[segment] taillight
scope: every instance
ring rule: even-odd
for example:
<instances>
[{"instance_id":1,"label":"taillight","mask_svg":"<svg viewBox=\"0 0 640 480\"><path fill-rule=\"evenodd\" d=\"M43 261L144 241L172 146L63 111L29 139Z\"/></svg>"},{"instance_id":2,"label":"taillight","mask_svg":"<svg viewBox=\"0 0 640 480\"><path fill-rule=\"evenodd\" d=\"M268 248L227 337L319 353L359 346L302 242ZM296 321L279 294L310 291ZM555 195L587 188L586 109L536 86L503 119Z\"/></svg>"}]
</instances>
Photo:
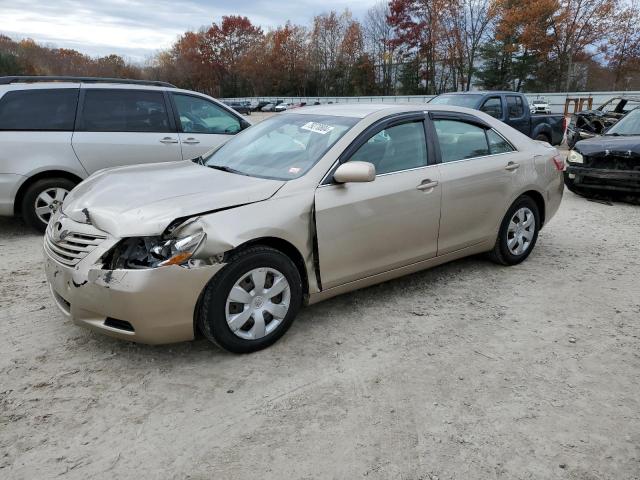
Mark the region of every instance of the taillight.
<instances>
[{"instance_id":1,"label":"taillight","mask_svg":"<svg viewBox=\"0 0 640 480\"><path fill-rule=\"evenodd\" d=\"M561 155L560 156L559 154L552 157L552 160L557 171L564 171L565 169L565 164L564 160Z\"/></svg>"}]
</instances>

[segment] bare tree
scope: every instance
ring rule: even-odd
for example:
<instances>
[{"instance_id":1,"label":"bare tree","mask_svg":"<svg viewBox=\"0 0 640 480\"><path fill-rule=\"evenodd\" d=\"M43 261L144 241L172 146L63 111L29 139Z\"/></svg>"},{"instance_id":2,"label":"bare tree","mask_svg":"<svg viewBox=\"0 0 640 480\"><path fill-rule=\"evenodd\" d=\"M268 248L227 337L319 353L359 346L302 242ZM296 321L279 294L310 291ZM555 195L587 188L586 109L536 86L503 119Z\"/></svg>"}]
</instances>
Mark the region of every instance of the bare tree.
<instances>
[{"instance_id":1,"label":"bare tree","mask_svg":"<svg viewBox=\"0 0 640 480\"><path fill-rule=\"evenodd\" d=\"M393 93L393 82L394 74L393 72L396 61L395 54L395 49L392 44L394 37L394 32L393 27L389 22L388 18L391 13L388 2L381 1L367 11L363 24L363 30L365 46L365 51L370 55L373 60L377 75L381 88L382 95L389 95Z\"/></svg>"}]
</instances>

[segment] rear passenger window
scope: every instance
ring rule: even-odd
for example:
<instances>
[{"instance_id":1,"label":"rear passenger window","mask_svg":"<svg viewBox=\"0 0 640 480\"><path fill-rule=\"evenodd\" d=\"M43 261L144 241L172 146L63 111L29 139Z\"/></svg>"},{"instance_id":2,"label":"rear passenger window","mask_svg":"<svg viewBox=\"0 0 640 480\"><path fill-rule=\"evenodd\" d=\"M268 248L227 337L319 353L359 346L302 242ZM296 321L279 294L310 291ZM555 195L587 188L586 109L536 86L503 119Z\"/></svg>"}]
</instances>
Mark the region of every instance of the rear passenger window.
<instances>
[{"instance_id":1,"label":"rear passenger window","mask_svg":"<svg viewBox=\"0 0 640 480\"><path fill-rule=\"evenodd\" d=\"M490 153L484 128L465 122L453 120L434 120L434 124L440 146L442 162L449 162L487 155Z\"/></svg>"},{"instance_id":2,"label":"rear passenger window","mask_svg":"<svg viewBox=\"0 0 640 480\"><path fill-rule=\"evenodd\" d=\"M487 137L491 154L507 153L515 150L510 143L506 141L503 137L493 130L487 130Z\"/></svg>"},{"instance_id":3,"label":"rear passenger window","mask_svg":"<svg viewBox=\"0 0 640 480\"><path fill-rule=\"evenodd\" d=\"M131 90L114 89L109 90L86 89L81 115L83 131L98 132L169 132L170 128L163 93L159 91Z\"/></svg>"},{"instance_id":4,"label":"rear passenger window","mask_svg":"<svg viewBox=\"0 0 640 480\"><path fill-rule=\"evenodd\" d=\"M500 97L491 97L485 101L483 105L480 110L496 118L501 119L503 115L502 105Z\"/></svg>"},{"instance_id":5,"label":"rear passenger window","mask_svg":"<svg viewBox=\"0 0 640 480\"><path fill-rule=\"evenodd\" d=\"M7 92L0 100L0 130L29 131L73 131L78 95L78 88L61 88L59 89L33 89Z\"/></svg>"},{"instance_id":6,"label":"rear passenger window","mask_svg":"<svg viewBox=\"0 0 640 480\"><path fill-rule=\"evenodd\" d=\"M524 105L521 96L508 95L506 97L509 117L510 119L519 118L524 116Z\"/></svg>"},{"instance_id":7,"label":"rear passenger window","mask_svg":"<svg viewBox=\"0 0 640 480\"><path fill-rule=\"evenodd\" d=\"M383 130L375 134L352 155L349 161L359 161L370 162L375 166L377 174L389 173L427 166L427 153L424 128L422 120L394 126Z\"/></svg>"}]
</instances>

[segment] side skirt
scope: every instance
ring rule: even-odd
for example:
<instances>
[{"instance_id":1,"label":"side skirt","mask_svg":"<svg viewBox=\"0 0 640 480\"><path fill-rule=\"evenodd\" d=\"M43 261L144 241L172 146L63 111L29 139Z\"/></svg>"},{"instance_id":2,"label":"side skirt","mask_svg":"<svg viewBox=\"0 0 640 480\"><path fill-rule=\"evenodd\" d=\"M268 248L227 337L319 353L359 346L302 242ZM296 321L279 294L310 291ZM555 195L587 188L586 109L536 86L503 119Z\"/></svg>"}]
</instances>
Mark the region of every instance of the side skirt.
<instances>
[{"instance_id":1,"label":"side skirt","mask_svg":"<svg viewBox=\"0 0 640 480\"><path fill-rule=\"evenodd\" d=\"M472 255L482 253L489 251L494 247L495 239L492 241L487 241L440 256L377 274L341 285L316 293L310 295L308 305L314 304L344 293L363 288L437 266L455 260Z\"/></svg>"}]
</instances>

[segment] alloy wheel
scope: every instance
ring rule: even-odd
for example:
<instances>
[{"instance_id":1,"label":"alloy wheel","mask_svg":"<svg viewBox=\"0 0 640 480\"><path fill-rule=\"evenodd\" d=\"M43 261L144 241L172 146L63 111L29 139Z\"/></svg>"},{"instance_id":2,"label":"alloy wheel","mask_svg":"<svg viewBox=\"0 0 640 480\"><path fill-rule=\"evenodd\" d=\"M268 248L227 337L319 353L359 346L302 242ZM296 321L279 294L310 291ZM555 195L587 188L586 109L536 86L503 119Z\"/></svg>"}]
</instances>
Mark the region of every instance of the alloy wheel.
<instances>
[{"instance_id":1,"label":"alloy wheel","mask_svg":"<svg viewBox=\"0 0 640 480\"><path fill-rule=\"evenodd\" d=\"M47 224L52 215L59 209L69 192L67 189L60 187L54 187L52 188L48 188L40 193L36 198L34 207L36 216L45 224Z\"/></svg>"}]
</instances>

